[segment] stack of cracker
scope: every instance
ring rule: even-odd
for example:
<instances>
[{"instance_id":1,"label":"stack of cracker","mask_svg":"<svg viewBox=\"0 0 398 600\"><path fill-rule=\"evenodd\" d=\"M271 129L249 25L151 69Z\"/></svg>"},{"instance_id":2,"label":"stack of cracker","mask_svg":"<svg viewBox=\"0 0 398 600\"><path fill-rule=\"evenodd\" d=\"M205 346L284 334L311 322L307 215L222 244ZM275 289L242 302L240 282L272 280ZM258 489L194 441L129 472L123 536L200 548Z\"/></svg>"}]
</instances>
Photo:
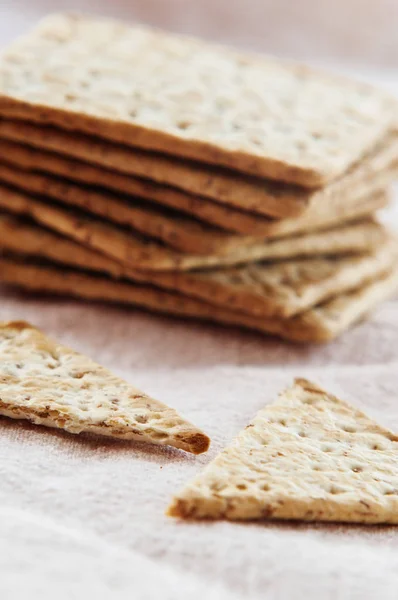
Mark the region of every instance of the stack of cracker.
<instances>
[{"instance_id":1,"label":"stack of cracker","mask_svg":"<svg viewBox=\"0 0 398 600\"><path fill-rule=\"evenodd\" d=\"M326 341L336 336L395 291L398 285L397 243L373 217L388 202L388 187L398 171L398 139L393 129L395 102L370 86L272 59L244 55L198 41L145 28L71 15L47 17L34 31L8 48L0 59L0 279L26 289L141 306L155 311L239 325L300 341Z\"/></svg>"}]
</instances>

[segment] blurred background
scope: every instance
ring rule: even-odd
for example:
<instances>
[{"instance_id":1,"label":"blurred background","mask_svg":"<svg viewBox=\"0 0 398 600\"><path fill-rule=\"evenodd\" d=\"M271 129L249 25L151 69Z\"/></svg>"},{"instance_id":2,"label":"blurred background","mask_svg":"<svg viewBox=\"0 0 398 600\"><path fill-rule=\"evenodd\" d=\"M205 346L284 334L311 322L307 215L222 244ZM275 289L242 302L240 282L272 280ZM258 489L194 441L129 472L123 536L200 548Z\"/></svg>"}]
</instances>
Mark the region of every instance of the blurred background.
<instances>
[{"instance_id":1,"label":"blurred background","mask_svg":"<svg viewBox=\"0 0 398 600\"><path fill-rule=\"evenodd\" d=\"M95 0L0 0L0 46L4 45L39 17L47 13L62 10L76 10L104 14L132 21L145 22L179 32L193 34L239 46L312 62L346 64L359 70L364 67L377 71L398 69L398 0Z\"/></svg>"}]
</instances>

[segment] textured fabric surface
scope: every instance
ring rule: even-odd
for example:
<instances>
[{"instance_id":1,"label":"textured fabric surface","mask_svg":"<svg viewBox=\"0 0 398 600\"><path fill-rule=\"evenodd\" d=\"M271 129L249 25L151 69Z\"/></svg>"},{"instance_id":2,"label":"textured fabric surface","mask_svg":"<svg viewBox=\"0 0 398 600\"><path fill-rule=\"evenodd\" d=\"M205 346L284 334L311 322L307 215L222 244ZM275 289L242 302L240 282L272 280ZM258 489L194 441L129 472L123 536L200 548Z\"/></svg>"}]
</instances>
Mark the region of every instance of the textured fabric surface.
<instances>
[{"instance_id":1,"label":"textured fabric surface","mask_svg":"<svg viewBox=\"0 0 398 600\"><path fill-rule=\"evenodd\" d=\"M63 301L23 299L12 293L3 293L0 310L1 318L22 317L32 320L58 338L91 356L187 415L212 437L213 443L208 455L193 459L171 450L150 448L141 445L79 438L3 419L0 426L2 532L1 570L8 574L0 583L2 597L8 598L16 580L23 598L22 573L33 575L32 590L57 591L57 597L68 598L66 591L74 585L77 598L85 598L98 589L102 596L152 598L161 590L162 598L184 598L193 582L190 598L199 598L219 584L218 599L240 597L281 599L290 597L293 589L297 598L395 598L398 581L398 531L393 528L372 528L308 525L178 524L162 514L172 496L232 439L258 411L297 375L309 377L367 412L382 424L398 432L397 388L398 382L398 301L384 304L370 322L355 329L335 343L321 348L297 348L261 336L208 326L187 324L133 311Z\"/></svg>"}]
</instances>

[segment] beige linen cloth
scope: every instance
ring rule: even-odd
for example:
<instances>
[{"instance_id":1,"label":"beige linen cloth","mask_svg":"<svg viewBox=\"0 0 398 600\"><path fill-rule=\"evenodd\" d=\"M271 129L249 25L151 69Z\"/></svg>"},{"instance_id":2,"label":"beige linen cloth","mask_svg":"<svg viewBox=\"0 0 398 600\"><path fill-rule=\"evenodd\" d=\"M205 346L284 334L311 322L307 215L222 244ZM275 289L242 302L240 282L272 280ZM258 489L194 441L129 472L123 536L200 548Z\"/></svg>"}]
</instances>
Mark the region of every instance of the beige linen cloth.
<instances>
[{"instance_id":1,"label":"beige linen cloth","mask_svg":"<svg viewBox=\"0 0 398 600\"><path fill-rule=\"evenodd\" d=\"M398 596L398 528L287 524L179 523L163 515L173 493L207 464L258 411L297 376L308 377L361 408L382 423L398 432L398 298L385 303L369 320L330 345L319 347L298 347L252 333L152 315L139 311L66 300L28 297L5 289L0 291L0 319L28 319L50 335L97 360L148 393L173 406L212 437L212 446L208 454L196 458L175 450L67 434L0 417L0 600L103 600L152 600L264 598L271 600L313 600L370 599L396 600ZM389 210L385 218L398 229L398 208Z\"/></svg>"}]
</instances>

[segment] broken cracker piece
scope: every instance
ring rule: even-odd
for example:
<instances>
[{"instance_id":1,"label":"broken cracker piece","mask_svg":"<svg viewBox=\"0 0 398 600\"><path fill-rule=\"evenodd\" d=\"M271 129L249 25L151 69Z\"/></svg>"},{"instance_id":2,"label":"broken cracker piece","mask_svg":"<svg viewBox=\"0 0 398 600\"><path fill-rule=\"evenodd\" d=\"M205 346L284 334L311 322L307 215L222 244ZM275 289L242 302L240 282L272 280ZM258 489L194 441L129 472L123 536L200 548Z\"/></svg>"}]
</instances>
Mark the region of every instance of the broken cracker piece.
<instances>
[{"instance_id":1,"label":"broken cracker piece","mask_svg":"<svg viewBox=\"0 0 398 600\"><path fill-rule=\"evenodd\" d=\"M259 412L251 424L192 482L176 496L168 510L168 515L184 518L203 518L236 520L277 519L363 523L383 523L398 524L398 436L379 425L356 408L338 399L306 379L296 379L294 385L282 393L276 402L268 405Z\"/></svg>"},{"instance_id":2,"label":"broken cracker piece","mask_svg":"<svg viewBox=\"0 0 398 600\"><path fill-rule=\"evenodd\" d=\"M178 415L175 410L152 398L116 376L90 359L49 339L41 332L27 322L0 322L0 414L16 419L26 419L36 424L63 429L71 433L89 432L105 436L172 446L196 454L205 452L208 448L210 440L205 434Z\"/></svg>"}]
</instances>

